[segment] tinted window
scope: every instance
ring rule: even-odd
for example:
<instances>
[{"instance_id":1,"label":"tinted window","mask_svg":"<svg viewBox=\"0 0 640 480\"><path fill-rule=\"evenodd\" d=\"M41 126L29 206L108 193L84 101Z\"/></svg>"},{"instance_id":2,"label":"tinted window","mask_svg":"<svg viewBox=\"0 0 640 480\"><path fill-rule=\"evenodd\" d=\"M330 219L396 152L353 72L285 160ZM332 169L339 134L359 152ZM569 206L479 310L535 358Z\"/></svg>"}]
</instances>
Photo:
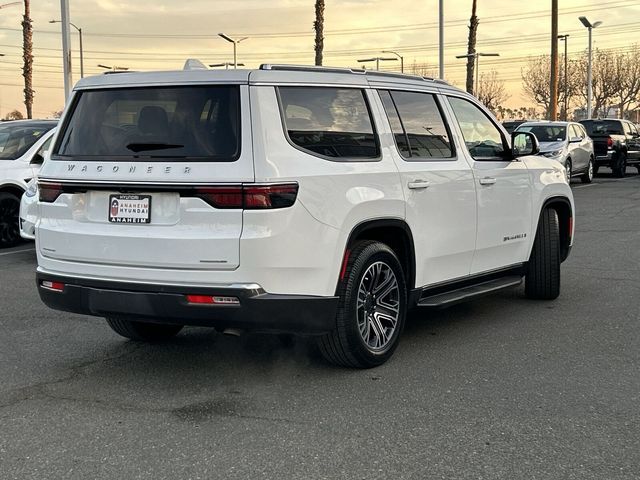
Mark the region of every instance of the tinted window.
<instances>
[{"instance_id":1,"label":"tinted window","mask_svg":"<svg viewBox=\"0 0 640 480\"><path fill-rule=\"evenodd\" d=\"M45 125L30 124L21 122L19 123L8 123L4 125L0 125L0 160L14 160L24 155L42 136L42 135L53 128L55 124Z\"/></svg>"},{"instance_id":2,"label":"tinted window","mask_svg":"<svg viewBox=\"0 0 640 480\"><path fill-rule=\"evenodd\" d=\"M279 93L286 131L291 141L296 145L313 153L337 159L358 159L377 158L380 153L368 106L363 91L359 89L320 87L279 87Z\"/></svg>"},{"instance_id":3,"label":"tinted window","mask_svg":"<svg viewBox=\"0 0 640 480\"><path fill-rule=\"evenodd\" d=\"M522 125L516 129L519 131L530 132L536 136L539 142L553 142L564 141L567 136L566 126L548 125Z\"/></svg>"},{"instance_id":4,"label":"tinted window","mask_svg":"<svg viewBox=\"0 0 640 480\"><path fill-rule=\"evenodd\" d=\"M151 158L203 158L216 161L230 161L238 158L240 131L239 90L238 86L197 87L133 88L86 91L81 93L55 153L66 156L97 157L114 157L129 160L142 157Z\"/></svg>"},{"instance_id":5,"label":"tinted window","mask_svg":"<svg viewBox=\"0 0 640 480\"><path fill-rule=\"evenodd\" d=\"M466 100L454 97L449 97L449 101L453 110L463 135L465 143L471 156L475 159L483 160L504 159L505 155L505 149L502 136L500 130L478 106Z\"/></svg>"},{"instance_id":6,"label":"tinted window","mask_svg":"<svg viewBox=\"0 0 640 480\"><path fill-rule=\"evenodd\" d=\"M586 127L587 132L589 136L593 136L615 134L623 134L622 126L620 121L614 120L585 120L580 122Z\"/></svg>"},{"instance_id":7,"label":"tinted window","mask_svg":"<svg viewBox=\"0 0 640 480\"><path fill-rule=\"evenodd\" d=\"M392 92L381 92L381 97L400 151L406 159L417 160L428 158L453 158L453 153L448 132L436 100L432 94L411 92L390 91Z\"/></svg>"}]
</instances>

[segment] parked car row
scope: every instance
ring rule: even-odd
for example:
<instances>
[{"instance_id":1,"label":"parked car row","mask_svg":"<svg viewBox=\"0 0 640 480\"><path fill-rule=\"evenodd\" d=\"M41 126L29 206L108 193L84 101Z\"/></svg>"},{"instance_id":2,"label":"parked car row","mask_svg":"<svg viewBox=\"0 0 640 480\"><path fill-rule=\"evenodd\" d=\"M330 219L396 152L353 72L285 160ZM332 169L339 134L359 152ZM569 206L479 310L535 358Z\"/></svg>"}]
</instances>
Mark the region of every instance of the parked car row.
<instances>
[{"instance_id":1,"label":"parked car row","mask_svg":"<svg viewBox=\"0 0 640 480\"><path fill-rule=\"evenodd\" d=\"M583 182L590 182L602 166L610 167L615 177L624 177L628 166L636 167L640 174L640 127L629 120L614 119L591 119L578 122L518 121L503 122L503 126L509 131L528 131L534 133L540 142L541 150L540 154L556 160L566 168L568 178L580 177Z\"/></svg>"}]
</instances>

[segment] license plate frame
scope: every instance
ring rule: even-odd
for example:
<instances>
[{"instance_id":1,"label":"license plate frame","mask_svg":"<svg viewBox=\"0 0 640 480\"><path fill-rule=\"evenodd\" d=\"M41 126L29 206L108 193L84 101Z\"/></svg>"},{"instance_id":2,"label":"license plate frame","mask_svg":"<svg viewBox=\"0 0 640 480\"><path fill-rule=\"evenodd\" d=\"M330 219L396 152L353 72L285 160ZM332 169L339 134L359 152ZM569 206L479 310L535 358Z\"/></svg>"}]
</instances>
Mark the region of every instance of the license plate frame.
<instances>
[{"instance_id":1,"label":"license plate frame","mask_svg":"<svg viewBox=\"0 0 640 480\"><path fill-rule=\"evenodd\" d=\"M151 223L151 213L152 195L134 194L110 194L109 198L107 219L110 223L132 225L147 225Z\"/></svg>"}]
</instances>

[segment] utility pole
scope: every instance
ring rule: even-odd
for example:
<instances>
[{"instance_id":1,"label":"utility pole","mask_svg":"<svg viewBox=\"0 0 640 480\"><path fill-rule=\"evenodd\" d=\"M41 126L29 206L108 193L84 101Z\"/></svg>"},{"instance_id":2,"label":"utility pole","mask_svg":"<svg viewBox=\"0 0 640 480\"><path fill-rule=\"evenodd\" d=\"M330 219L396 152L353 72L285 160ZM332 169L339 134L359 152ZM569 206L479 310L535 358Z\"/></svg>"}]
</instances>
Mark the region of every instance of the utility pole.
<instances>
[{"instance_id":1,"label":"utility pole","mask_svg":"<svg viewBox=\"0 0 640 480\"><path fill-rule=\"evenodd\" d=\"M68 101L72 86L72 81L70 41L70 33L69 24L70 20L68 0L60 0L61 8L61 20L63 59L63 72L64 80L65 102Z\"/></svg>"},{"instance_id":2,"label":"utility pole","mask_svg":"<svg viewBox=\"0 0 640 480\"><path fill-rule=\"evenodd\" d=\"M439 78L444 81L444 0L439 0Z\"/></svg>"},{"instance_id":3,"label":"utility pole","mask_svg":"<svg viewBox=\"0 0 640 480\"><path fill-rule=\"evenodd\" d=\"M565 34L563 35L558 35L558 39L564 42L564 115L563 117L564 121L568 121L568 66L568 42L569 34Z\"/></svg>"},{"instance_id":4,"label":"utility pole","mask_svg":"<svg viewBox=\"0 0 640 480\"><path fill-rule=\"evenodd\" d=\"M548 113L551 121L556 121L558 117L558 0L552 0L552 21L551 44L551 60L550 97L550 110Z\"/></svg>"},{"instance_id":5,"label":"utility pole","mask_svg":"<svg viewBox=\"0 0 640 480\"><path fill-rule=\"evenodd\" d=\"M466 91L473 95L474 93L474 79L475 57L474 57L476 50L475 48L476 44L477 32L479 21L476 15L477 4L477 0L473 0L472 7L472 12L469 27L468 48L466 57L467 59L466 82Z\"/></svg>"}]
</instances>

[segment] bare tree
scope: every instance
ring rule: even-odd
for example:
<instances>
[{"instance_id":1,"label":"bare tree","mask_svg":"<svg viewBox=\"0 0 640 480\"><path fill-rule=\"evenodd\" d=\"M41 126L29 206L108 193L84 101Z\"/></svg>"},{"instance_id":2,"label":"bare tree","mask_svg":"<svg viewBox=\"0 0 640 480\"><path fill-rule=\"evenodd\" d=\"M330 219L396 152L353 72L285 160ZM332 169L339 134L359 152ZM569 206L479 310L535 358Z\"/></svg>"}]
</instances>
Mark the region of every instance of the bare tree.
<instances>
[{"instance_id":1,"label":"bare tree","mask_svg":"<svg viewBox=\"0 0 640 480\"><path fill-rule=\"evenodd\" d=\"M616 94L619 90L620 79L616 70L616 57L614 51L602 50L596 49L593 53L592 71L593 83L592 95L594 116L606 116L611 106L616 104ZM580 62L581 75L580 76L580 94L586 102L587 96L587 59L583 58Z\"/></svg>"},{"instance_id":2,"label":"bare tree","mask_svg":"<svg viewBox=\"0 0 640 480\"><path fill-rule=\"evenodd\" d=\"M476 46L477 32L479 21L478 17L476 16L477 0L473 0L472 5L472 13L470 19L469 29L468 46L467 54L470 56L467 58L466 79L466 91L471 94L473 94L474 86L475 57L471 56L472 54L476 53Z\"/></svg>"},{"instance_id":3,"label":"bare tree","mask_svg":"<svg viewBox=\"0 0 640 480\"><path fill-rule=\"evenodd\" d=\"M405 65L405 72L411 73L411 74L425 77L429 77L436 78L437 76L437 69L430 65L425 63L418 64L414 58L413 63L407 68Z\"/></svg>"},{"instance_id":4,"label":"bare tree","mask_svg":"<svg viewBox=\"0 0 640 480\"><path fill-rule=\"evenodd\" d=\"M32 119L32 108L34 92L32 86L32 72L33 60L32 49L33 45L32 40L32 21L30 17L30 0L24 0L24 14L22 23L23 31L23 74L25 86L24 91L24 101L27 113L27 118Z\"/></svg>"},{"instance_id":5,"label":"bare tree","mask_svg":"<svg viewBox=\"0 0 640 480\"><path fill-rule=\"evenodd\" d=\"M636 43L629 52L616 55L615 60L615 75L617 82L615 89L615 96L618 104L620 117L625 118L630 110L637 106L640 102L640 49Z\"/></svg>"},{"instance_id":6,"label":"bare tree","mask_svg":"<svg viewBox=\"0 0 640 480\"><path fill-rule=\"evenodd\" d=\"M521 71L524 93L536 104L542 107L546 113L550 110L551 98L550 72L551 64L549 56L529 57L527 64ZM567 68L568 72L565 80L564 69L559 69L559 77L558 102L564 105L565 97L565 91L567 96L567 104L571 105L571 99L580 93L581 83L581 75L579 71L580 67L579 63L574 61L569 61ZM564 65L564 56L560 56L560 63ZM565 90L565 82L569 82L568 83Z\"/></svg>"},{"instance_id":7,"label":"bare tree","mask_svg":"<svg viewBox=\"0 0 640 480\"><path fill-rule=\"evenodd\" d=\"M315 37L315 65L320 66L323 64L323 58L324 38L323 34L324 28L324 16L325 4L324 0L316 0L315 5L315 19L314 23Z\"/></svg>"},{"instance_id":8,"label":"bare tree","mask_svg":"<svg viewBox=\"0 0 640 480\"><path fill-rule=\"evenodd\" d=\"M506 93L505 82L498 78L498 72L493 69L490 73L483 73L480 75L478 88L477 97L485 106L495 114L501 111L499 108L503 102L507 100L510 96Z\"/></svg>"}]
</instances>

